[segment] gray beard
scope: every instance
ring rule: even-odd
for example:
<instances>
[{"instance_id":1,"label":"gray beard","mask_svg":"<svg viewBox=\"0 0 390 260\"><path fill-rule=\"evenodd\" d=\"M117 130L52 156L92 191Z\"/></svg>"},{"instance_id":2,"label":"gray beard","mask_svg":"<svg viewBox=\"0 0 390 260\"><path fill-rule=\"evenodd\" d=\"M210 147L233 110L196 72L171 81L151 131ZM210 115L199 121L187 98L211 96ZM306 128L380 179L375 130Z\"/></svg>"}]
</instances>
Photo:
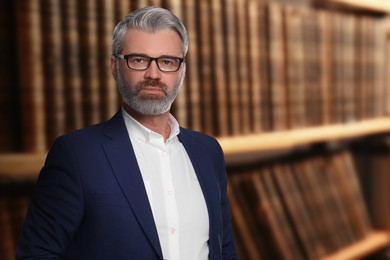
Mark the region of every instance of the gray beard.
<instances>
[{"instance_id":1,"label":"gray beard","mask_svg":"<svg viewBox=\"0 0 390 260\"><path fill-rule=\"evenodd\" d=\"M118 68L117 71L117 83L119 91L122 97L124 103L132 109L139 113L143 115L152 116L160 115L165 113L170 110L171 106L177 95L180 89L181 84L183 80L180 80L179 84L170 93L168 86L160 82L152 81L141 82L137 84L133 87L128 84L123 78ZM150 96L151 97L143 97L139 95L139 91L145 85L155 85L161 87L161 88L165 94L162 98Z\"/></svg>"}]
</instances>

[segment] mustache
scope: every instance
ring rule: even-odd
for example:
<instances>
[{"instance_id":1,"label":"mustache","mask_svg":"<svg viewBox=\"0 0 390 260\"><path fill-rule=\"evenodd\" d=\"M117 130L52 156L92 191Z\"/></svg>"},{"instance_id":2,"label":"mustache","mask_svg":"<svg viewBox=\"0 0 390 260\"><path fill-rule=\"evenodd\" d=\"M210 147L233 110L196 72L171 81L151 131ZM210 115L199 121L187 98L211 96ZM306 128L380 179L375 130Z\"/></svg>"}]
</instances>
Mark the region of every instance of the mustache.
<instances>
[{"instance_id":1,"label":"mustache","mask_svg":"<svg viewBox=\"0 0 390 260\"><path fill-rule=\"evenodd\" d=\"M165 93L167 93L168 88L167 84L164 83L158 80L144 80L146 81L139 82L136 87L136 90L139 91L144 88L148 86L158 87Z\"/></svg>"}]
</instances>

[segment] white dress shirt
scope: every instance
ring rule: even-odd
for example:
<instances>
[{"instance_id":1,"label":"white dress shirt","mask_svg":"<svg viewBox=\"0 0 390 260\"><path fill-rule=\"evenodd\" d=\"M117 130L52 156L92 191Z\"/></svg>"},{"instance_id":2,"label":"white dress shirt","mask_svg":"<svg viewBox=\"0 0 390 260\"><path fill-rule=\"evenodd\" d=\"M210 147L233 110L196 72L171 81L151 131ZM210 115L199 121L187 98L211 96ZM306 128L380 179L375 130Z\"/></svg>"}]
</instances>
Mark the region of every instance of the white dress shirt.
<instances>
[{"instance_id":1,"label":"white dress shirt","mask_svg":"<svg viewBox=\"0 0 390 260\"><path fill-rule=\"evenodd\" d=\"M170 114L170 120L171 132L169 137L166 142L160 134L150 130L131 117L123 108L122 112L142 176L151 208L153 213L164 259L173 260L199 260L208 259L209 220L207 208L204 197L191 161L185 149L177 137L180 131L179 125L175 118Z\"/></svg>"}]
</instances>

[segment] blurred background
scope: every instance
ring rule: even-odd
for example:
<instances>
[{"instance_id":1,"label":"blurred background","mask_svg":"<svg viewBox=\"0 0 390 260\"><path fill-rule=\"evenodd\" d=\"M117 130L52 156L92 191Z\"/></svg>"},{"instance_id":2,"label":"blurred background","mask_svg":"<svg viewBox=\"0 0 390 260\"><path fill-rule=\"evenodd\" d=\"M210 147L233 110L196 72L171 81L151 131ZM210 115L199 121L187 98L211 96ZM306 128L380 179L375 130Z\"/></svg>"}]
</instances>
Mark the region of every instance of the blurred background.
<instances>
[{"instance_id":1,"label":"blurred background","mask_svg":"<svg viewBox=\"0 0 390 260\"><path fill-rule=\"evenodd\" d=\"M121 100L110 71L111 33L116 24L131 10L148 5L162 6L174 12L186 25L190 41L189 52L185 58L187 73L184 85L171 110L181 125L217 137L225 152L229 181L229 189L236 240L241 259L366 259L389 258L387 250L390 243L390 180L388 176L390 119L389 62L390 3L385 0L140 0L6 0L0 2L0 119L0 201L0 259L14 259L15 248L33 188L48 149L55 138L71 131L109 119L120 108Z\"/></svg>"}]
</instances>

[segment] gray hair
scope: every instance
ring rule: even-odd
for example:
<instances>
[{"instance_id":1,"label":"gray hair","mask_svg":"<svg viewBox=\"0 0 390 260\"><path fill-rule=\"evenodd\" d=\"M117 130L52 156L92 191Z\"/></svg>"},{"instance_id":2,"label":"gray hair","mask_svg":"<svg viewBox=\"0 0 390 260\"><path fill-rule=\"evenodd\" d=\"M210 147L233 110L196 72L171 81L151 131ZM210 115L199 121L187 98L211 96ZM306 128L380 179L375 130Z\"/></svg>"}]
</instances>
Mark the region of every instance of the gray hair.
<instances>
[{"instance_id":1,"label":"gray hair","mask_svg":"<svg viewBox=\"0 0 390 260\"><path fill-rule=\"evenodd\" d=\"M135 29L147 32L153 33L161 30L168 29L177 32L181 40L182 44L182 51L184 56L186 55L188 48L188 37L187 32L185 27L182 23L179 18L169 11L163 8L159 7L151 6L146 7L134 10L124 17L124 19L117 24L113 32L112 39L112 54L117 54L122 52L123 46L123 40L126 34L129 29Z\"/></svg>"}]
</instances>

